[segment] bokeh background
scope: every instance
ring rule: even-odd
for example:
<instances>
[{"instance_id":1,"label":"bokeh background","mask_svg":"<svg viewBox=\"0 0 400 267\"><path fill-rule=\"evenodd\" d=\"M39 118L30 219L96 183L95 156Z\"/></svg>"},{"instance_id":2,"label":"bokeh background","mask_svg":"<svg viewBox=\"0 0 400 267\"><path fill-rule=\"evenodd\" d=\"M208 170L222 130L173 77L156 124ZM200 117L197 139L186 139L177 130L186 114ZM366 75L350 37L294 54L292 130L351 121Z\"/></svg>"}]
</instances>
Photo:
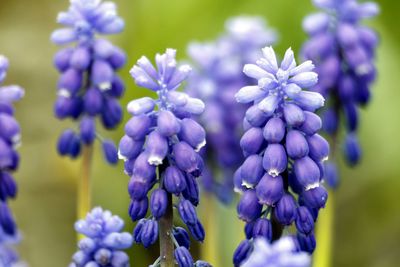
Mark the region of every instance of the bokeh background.
<instances>
[{"instance_id":1,"label":"bokeh background","mask_svg":"<svg viewBox=\"0 0 400 267\"><path fill-rule=\"evenodd\" d=\"M49 42L49 34L57 27L55 19L58 12L67 8L68 0L0 0L0 52L10 58L11 66L7 82L21 84L26 90L26 96L17 106L17 116L23 128L23 145L20 149L22 164L17 176L19 187L19 197L11 204L24 238L19 247L21 257L33 267L50 267L67 266L75 249L75 234L72 226L76 216L76 184L80 169L80 163L56 156L55 146L58 135L70 122L60 122L55 119L52 112L57 74L52 67L52 57L58 48ZM335 194L334 237L332 266L397 267L400 261L400 179L399 142L400 124L400 91L398 86L400 77L400 31L398 27L400 1L378 0L382 10L381 15L369 23L380 32L381 40L377 56L379 76L373 88L374 99L362 115L360 134L364 152L363 162L355 169L342 168L342 179L340 188ZM297 53L306 37L301 28L302 17L314 10L310 0L116 0L120 14L126 21L126 31L112 39L128 53L129 62L121 72L128 89L122 101L124 106L130 99L146 94L145 90L137 88L128 74L128 70L142 54L150 56L169 47L178 48L178 57L185 59L187 43L192 40L207 40L216 37L223 29L224 22L228 17L242 14L261 15L280 33L280 40L276 48L280 55L290 45ZM103 163L100 148L96 147L93 169L93 204L102 206L127 219L126 227L130 232L134 225L127 218L128 195L126 188L128 178L122 172L122 164L114 168ZM218 237L218 263L213 262L216 267L231 266L231 254L241 238L241 229L236 219L234 208L219 206L214 214L208 214L208 218L218 215L215 220ZM132 266L148 266L157 256L157 246L147 251L135 245L132 251ZM115 132L104 134L118 141L122 134L122 126Z\"/></svg>"}]
</instances>

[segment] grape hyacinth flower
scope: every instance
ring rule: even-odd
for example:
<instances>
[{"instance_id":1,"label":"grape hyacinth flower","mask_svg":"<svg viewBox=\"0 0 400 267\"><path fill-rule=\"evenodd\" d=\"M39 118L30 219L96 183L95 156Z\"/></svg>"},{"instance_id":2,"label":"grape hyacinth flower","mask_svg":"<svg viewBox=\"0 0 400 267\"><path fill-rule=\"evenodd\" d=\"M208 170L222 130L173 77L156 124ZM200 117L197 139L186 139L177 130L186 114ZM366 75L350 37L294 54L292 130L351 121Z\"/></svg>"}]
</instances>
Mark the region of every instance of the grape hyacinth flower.
<instances>
[{"instance_id":1,"label":"grape hyacinth flower","mask_svg":"<svg viewBox=\"0 0 400 267\"><path fill-rule=\"evenodd\" d=\"M199 202L199 193L197 179L202 174L203 164L202 157L197 153L205 144L205 130L191 117L201 114L205 108L202 101L175 90L187 79L191 71L190 65L178 65L175 58L176 51L168 48L164 54L157 54L155 58L156 66L153 66L148 57L141 57L133 67L130 72L137 85L151 90L157 93L157 99L145 97L128 102L127 110L133 116L125 126L125 134L122 138L119 145L119 157L125 160L125 173L131 177L129 182L128 189L131 199L129 214L132 220L138 222L134 230L134 240L147 248L156 242L160 235L160 258L155 262L154 266L161 261L170 264L176 261L180 267L186 267L193 266L194 262L188 250L190 242L188 232L183 228L173 226L173 205L175 206L183 222L195 240L202 242L205 236L204 229L197 216L196 207ZM146 218L147 211L150 207L151 215Z\"/></svg>"},{"instance_id":2,"label":"grape hyacinth flower","mask_svg":"<svg viewBox=\"0 0 400 267\"><path fill-rule=\"evenodd\" d=\"M366 105L370 99L370 87L376 76L374 61L376 47L378 43L378 36L373 30L361 24L361 20L373 17L379 13L379 7L373 2L360 3L356 0L331 0L325 1L313 0L315 6L323 11L305 17L303 28L311 38L303 45L303 57L312 60L316 66L316 71L319 76L319 83L310 89L322 94L329 102L323 114L324 130L332 137L332 143L341 142L338 136L342 118L345 122L345 129L346 135L343 141L345 158L350 166L356 165L361 159L361 149L357 137L357 132L359 124L359 108ZM326 179L332 187L336 187L338 177L334 161L327 164Z\"/></svg>"},{"instance_id":3,"label":"grape hyacinth flower","mask_svg":"<svg viewBox=\"0 0 400 267\"><path fill-rule=\"evenodd\" d=\"M292 236L287 236L280 239L270 244L269 241L263 238L257 238L254 242L254 247L250 254L249 258L240 267L266 267L270 266L277 267L311 267L311 260L310 256L306 253L297 251L296 242Z\"/></svg>"},{"instance_id":4,"label":"grape hyacinth flower","mask_svg":"<svg viewBox=\"0 0 400 267\"><path fill-rule=\"evenodd\" d=\"M72 262L68 267L106 266L109 267L129 267L129 257L123 250L131 247L133 243L133 238L131 234L127 232L121 232L124 226L123 220L109 211L98 207L96 207L87 214L86 218L80 220L75 223L75 230L79 233L84 235L85 237L79 241L78 246L79 250L72 256Z\"/></svg>"},{"instance_id":5,"label":"grape hyacinth flower","mask_svg":"<svg viewBox=\"0 0 400 267\"><path fill-rule=\"evenodd\" d=\"M9 245L17 242L18 238L18 234L17 227L10 209L8 205L8 200L16 197L17 193L17 185L12 173L17 170L19 163L19 155L16 149L20 144L21 140L20 127L18 122L14 116L14 111L13 102L20 100L24 95L24 90L20 87L16 85L5 86L1 86L6 77L9 64L8 59L0 54L0 263L4 263L0 266L10 266L18 261L18 256Z\"/></svg>"},{"instance_id":6,"label":"grape hyacinth flower","mask_svg":"<svg viewBox=\"0 0 400 267\"><path fill-rule=\"evenodd\" d=\"M65 130L60 136L58 143L58 151L60 155L76 158L80 155L82 145L91 146L97 136L102 143L103 153L106 161L111 164L116 164L118 160L116 147L111 141L102 139L97 133L95 120L99 117L105 129L114 129L122 120L122 110L117 99L124 94L124 84L115 72L125 64L126 58L124 52L106 39L96 37L96 34L113 34L120 33L124 27L124 21L117 15L116 6L113 2L103 2L99 0L70 0L70 6L68 11L59 13L57 22L66 27L53 32L51 39L56 45L76 44L71 47L64 48L55 55L54 62L56 68L61 74L58 82L57 99L54 109L56 117L60 119L70 118L74 120L79 120L79 134L70 129Z\"/></svg>"},{"instance_id":7,"label":"grape hyacinth flower","mask_svg":"<svg viewBox=\"0 0 400 267\"><path fill-rule=\"evenodd\" d=\"M260 56L260 49L266 45L272 45L276 40L276 33L268 28L264 19L256 16L241 16L228 19L225 25L226 32L213 41L204 43L192 42L188 48L188 53L196 68L188 80L187 92L192 96L202 99L206 105L205 112L198 118L207 131L207 148L202 151L204 159L215 169L208 168L204 169L202 180L205 191L214 193L222 202L227 203L231 201L233 193L233 174L243 160L239 143L242 132L242 119L246 111L246 107L236 103L234 96L238 89L248 83L249 78L242 73L242 66L247 62L252 62Z\"/></svg>"},{"instance_id":8,"label":"grape hyacinth flower","mask_svg":"<svg viewBox=\"0 0 400 267\"><path fill-rule=\"evenodd\" d=\"M312 71L314 67L311 61L307 61L297 66L292 49L288 49L282 61L279 66L273 48L266 47L262 49L263 55L255 64L245 64L243 71L247 76L258 80L258 84L244 87L236 94L236 98L239 103L252 104L247 111L244 120L245 132L240 142L244 154L246 158L235 174L235 188L243 194L237 207L239 218L247 223L245 229L247 239L240 244L235 253L234 260L235 266L239 266L246 258L252 246L251 240L260 236L270 241L280 236L283 228L295 224L297 229L297 237L301 250L312 253L315 247L313 228L318 215L318 210L324 206L327 199L327 192L321 184L323 175L323 161L327 159L329 152L329 146L326 140L317 133L322 126L321 120L314 112L324 105L324 98L317 92L307 91L302 89L312 87L317 83L318 77L316 73Z\"/></svg>"}]
</instances>

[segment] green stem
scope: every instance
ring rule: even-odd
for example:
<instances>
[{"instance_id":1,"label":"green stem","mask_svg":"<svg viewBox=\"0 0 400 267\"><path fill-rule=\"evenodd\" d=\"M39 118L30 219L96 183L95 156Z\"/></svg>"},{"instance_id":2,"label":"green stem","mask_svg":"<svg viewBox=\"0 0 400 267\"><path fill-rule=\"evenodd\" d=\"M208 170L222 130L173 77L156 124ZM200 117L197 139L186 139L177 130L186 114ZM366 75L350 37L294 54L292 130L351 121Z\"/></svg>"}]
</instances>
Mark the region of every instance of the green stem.
<instances>
[{"instance_id":1,"label":"green stem","mask_svg":"<svg viewBox=\"0 0 400 267\"><path fill-rule=\"evenodd\" d=\"M334 195L331 189L329 195L329 200L324 210L321 211L318 220L318 224L316 230L316 237L317 247L314 253L313 266L316 267L330 267L332 262L332 251L333 231L334 209Z\"/></svg>"},{"instance_id":2,"label":"green stem","mask_svg":"<svg viewBox=\"0 0 400 267\"><path fill-rule=\"evenodd\" d=\"M83 148L82 169L82 173L78 181L78 195L77 210L78 214L77 215L79 219L84 218L89 211L91 206L91 194L90 179L92 159L93 149L93 145L85 145ZM78 239L80 239L82 235L78 235Z\"/></svg>"},{"instance_id":3,"label":"green stem","mask_svg":"<svg viewBox=\"0 0 400 267\"><path fill-rule=\"evenodd\" d=\"M175 267L174 254L174 246L173 239L171 238L173 226L173 216L172 195L168 192L168 204L166 213L163 217L159 219L159 225L160 231L159 235L160 243L160 259L161 267Z\"/></svg>"},{"instance_id":4,"label":"green stem","mask_svg":"<svg viewBox=\"0 0 400 267\"><path fill-rule=\"evenodd\" d=\"M203 218L204 226L207 237L201 247L201 258L211 263L215 266L220 266L220 259L219 255L222 255L218 249L219 240L218 221L219 215L216 209L216 199L210 194L205 194L203 199L204 203L203 208L204 206L203 213Z\"/></svg>"}]
</instances>

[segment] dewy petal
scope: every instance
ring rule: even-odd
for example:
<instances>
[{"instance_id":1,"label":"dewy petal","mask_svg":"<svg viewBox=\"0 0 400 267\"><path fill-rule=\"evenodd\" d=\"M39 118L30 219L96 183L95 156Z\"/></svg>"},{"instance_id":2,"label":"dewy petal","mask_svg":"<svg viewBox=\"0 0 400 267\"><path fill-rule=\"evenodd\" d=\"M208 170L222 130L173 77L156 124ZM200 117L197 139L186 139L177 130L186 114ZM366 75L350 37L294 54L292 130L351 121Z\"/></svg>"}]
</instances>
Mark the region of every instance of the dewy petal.
<instances>
[{"instance_id":1,"label":"dewy petal","mask_svg":"<svg viewBox=\"0 0 400 267\"><path fill-rule=\"evenodd\" d=\"M305 109L311 111L313 111L324 106L324 101L325 101L324 97L320 94L316 92L308 91L301 91L295 98L295 102L297 103Z\"/></svg>"},{"instance_id":2,"label":"dewy petal","mask_svg":"<svg viewBox=\"0 0 400 267\"><path fill-rule=\"evenodd\" d=\"M278 105L279 100L277 96L273 95L269 95L269 96L265 98L259 103L258 104L258 108L262 111L268 115L272 115L273 113L276 109Z\"/></svg>"},{"instance_id":3,"label":"dewy petal","mask_svg":"<svg viewBox=\"0 0 400 267\"><path fill-rule=\"evenodd\" d=\"M9 85L11 86L6 86L0 87L0 101L7 102L12 102L20 100L24 95L25 94L24 89L23 90L20 86L14 85Z\"/></svg>"},{"instance_id":4,"label":"dewy petal","mask_svg":"<svg viewBox=\"0 0 400 267\"><path fill-rule=\"evenodd\" d=\"M304 72L308 72L312 71L315 67L311 60L308 60L306 61L294 68L289 71L289 75L292 76L294 76Z\"/></svg>"},{"instance_id":5,"label":"dewy petal","mask_svg":"<svg viewBox=\"0 0 400 267\"><path fill-rule=\"evenodd\" d=\"M77 34L74 29L66 28L62 28L64 29L59 29L54 31L51 36L51 41L56 44L59 45L67 44L68 43L77 40Z\"/></svg>"},{"instance_id":6,"label":"dewy petal","mask_svg":"<svg viewBox=\"0 0 400 267\"><path fill-rule=\"evenodd\" d=\"M293 50L290 48L288 48L285 53L283 60L282 60L280 68L283 70L287 71L296 66L296 62L295 62Z\"/></svg>"},{"instance_id":7,"label":"dewy petal","mask_svg":"<svg viewBox=\"0 0 400 267\"><path fill-rule=\"evenodd\" d=\"M295 83L296 84L302 88L308 88L314 86L318 81L318 77L317 73L313 72L303 72L289 79L289 82Z\"/></svg>"},{"instance_id":8,"label":"dewy petal","mask_svg":"<svg viewBox=\"0 0 400 267\"><path fill-rule=\"evenodd\" d=\"M258 80L265 77L266 76L273 76L258 66L254 64L246 64L243 69L243 71L247 76Z\"/></svg>"},{"instance_id":9,"label":"dewy petal","mask_svg":"<svg viewBox=\"0 0 400 267\"><path fill-rule=\"evenodd\" d=\"M267 64L260 67L267 67L266 70L273 73L277 71L278 70L278 66L276 56L274 51L272 47L270 46L271 47L266 47L262 49L263 54L265 58L265 60Z\"/></svg>"},{"instance_id":10,"label":"dewy petal","mask_svg":"<svg viewBox=\"0 0 400 267\"><path fill-rule=\"evenodd\" d=\"M260 86L246 86L242 88L235 94L236 101L240 103L249 103L258 99L259 99L265 95L265 91L262 90L258 87Z\"/></svg>"}]
</instances>

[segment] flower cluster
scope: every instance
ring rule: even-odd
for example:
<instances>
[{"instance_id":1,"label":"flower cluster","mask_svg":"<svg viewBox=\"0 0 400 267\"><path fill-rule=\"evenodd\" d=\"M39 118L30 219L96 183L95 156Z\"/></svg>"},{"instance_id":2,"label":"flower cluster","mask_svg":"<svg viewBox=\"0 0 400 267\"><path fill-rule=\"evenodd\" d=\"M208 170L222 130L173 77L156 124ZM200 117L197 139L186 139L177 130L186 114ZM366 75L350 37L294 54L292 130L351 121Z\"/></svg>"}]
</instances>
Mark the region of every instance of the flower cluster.
<instances>
[{"instance_id":1,"label":"flower cluster","mask_svg":"<svg viewBox=\"0 0 400 267\"><path fill-rule=\"evenodd\" d=\"M56 117L60 119L71 118L75 120L80 120L79 134L70 129L64 131L59 138L58 150L61 155L68 155L75 159L80 153L82 144L91 145L97 136L101 140L105 159L111 164L116 164L118 160L116 147L111 141L103 140L96 132L95 118L99 116L103 125L106 129L113 129L119 124L122 118L122 110L117 100L124 94L124 85L121 79L117 76L116 71L124 65L126 60L124 52L105 39L96 38L95 34L113 34L121 32L124 26L122 19L117 15L115 3L109 2L101 2L101 0L70 0L71 4L69 10L58 15L58 22L66 27L53 32L51 39L55 44L60 45L76 42L75 46L62 49L55 56L54 63L61 75L58 82L58 97L54 108Z\"/></svg>"},{"instance_id":2,"label":"flower cluster","mask_svg":"<svg viewBox=\"0 0 400 267\"><path fill-rule=\"evenodd\" d=\"M347 161L352 166L359 162L361 155L361 150L356 135L359 119L358 108L367 104L370 98L370 85L375 80L376 72L374 64L374 55L378 40L376 33L368 27L360 25L360 20L375 16L379 11L378 6L373 2L359 3L355 0L330 0L326 1L314 0L314 4L324 11L310 15L304 20L303 27L310 37L303 47L303 56L315 63L317 72L319 76L319 83L311 89L319 92L327 98L329 105L323 114L324 130L336 141L339 130L339 122L342 117L345 121L346 136L344 140L344 154ZM333 187L338 183L334 164L327 168L327 173L331 174L327 179Z\"/></svg>"},{"instance_id":3,"label":"flower cluster","mask_svg":"<svg viewBox=\"0 0 400 267\"><path fill-rule=\"evenodd\" d=\"M240 266L245 267L264 267L268 266L281 267L307 267L311 266L311 261L310 256L306 253L302 252L298 252L296 244L297 244L296 240L292 237L288 236L280 239L271 244L263 238L257 238L254 242L254 247L252 251L250 250L246 252L250 254L249 255L248 259Z\"/></svg>"},{"instance_id":4,"label":"flower cluster","mask_svg":"<svg viewBox=\"0 0 400 267\"><path fill-rule=\"evenodd\" d=\"M244 260L247 254L242 253L243 249L250 244L248 240L261 236L271 241L273 232L275 237L281 232L281 228L295 223L297 230L297 237L301 249L311 253L315 247L315 241L313 232L314 222L317 218L319 209L324 207L327 197L327 192L321 184L321 180L323 176L323 167L322 162L327 159L329 152L329 143L317 133L322 126L321 119L313 112L324 105L324 99L319 93L302 90L313 86L318 82L317 74L312 71L314 67L311 61L307 61L297 66L291 49L287 50L279 66L274 51L271 47L266 47L262 49L263 55L255 64L246 64L243 71L248 76L258 80L258 84L253 86L244 86L236 95L237 101L241 103L250 103L254 104L247 110L244 120L245 132L241 139L240 144L246 158L234 175L235 189L243 193L237 207L239 218L247 223L245 229L247 239L240 244L235 254L234 263L236 267ZM271 220L278 222L272 225Z\"/></svg>"},{"instance_id":5,"label":"flower cluster","mask_svg":"<svg viewBox=\"0 0 400 267\"><path fill-rule=\"evenodd\" d=\"M24 90L15 84L10 86L1 86L0 89L0 263L4 264L0 266L10 266L18 260L18 258L14 251L9 247L10 241L17 240L17 228L11 211L7 203L9 199L15 198L17 193L17 185L12 174L18 167L19 163L19 156L16 150L20 143L20 125L14 117L14 113L13 102L20 100L24 94ZM9 65L8 59L0 55L0 86L5 79Z\"/></svg>"},{"instance_id":6,"label":"flower cluster","mask_svg":"<svg viewBox=\"0 0 400 267\"><path fill-rule=\"evenodd\" d=\"M144 87L156 92L159 97L155 100L149 97L145 97L131 101L127 107L129 113L134 116L125 124L125 134L122 138L119 145L119 156L125 160L125 173L131 177L128 188L131 199L129 213L133 221L139 220L134 231L134 238L136 242L148 247L157 241L159 229L158 221L168 214L172 213L172 194L178 198L175 205L182 220L187 226L193 237L199 241L203 241L205 236L204 229L197 216L195 207L199 202L199 192L196 178L200 176L203 168L203 161L198 152L205 144L205 130L191 117L202 113L204 109L203 102L176 90L180 85L190 74L191 68L187 65L178 66L175 57L176 51L168 48L164 54L157 54L155 58L156 67L144 56L140 58L130 72L138 86ZM190 242L188 232L183 228L176 227L168 230L169 236L174 238L176 246L175 258L180 267L193 266L193 261L188 250ZM147 195L157 183L159 187L151 192L150 202ZM149 205L151 213L150 218L145 218Z\"/></svg>"},{"instance_id":7,"label":"flower cluster","mask_svg":"<svg viewBox=\"0 0 400 267\"><path fill-rule=\"evenodd\" d=\"M123 220L119 217L115 215L112 215L110 211L104 210L100 207L96 207L86 215L86 219L81 219L75 223L75 228L77 232L86 236L78 242L78 246L79 250L73 255L72 262L69 267L105 266L108 267L130 267L129 258L127 254L121 250L131 247L133 243L133 238L131 234L126 232L121 232L124 226Z\"/></svg>"},{"instance_id":8,"label":"flower cluster","mask_svg":"<svg viewBox=\"0 0 400 267\"><path fill-rule=\"evenodd\" d=\"M246 107L236 103L234 96L237 90L248 83L248 77L243 74L242 70L244 63L254 61L260 54L260 49L266 45L270 45L275 42L276 38L275 32L267 28L264 20L260 17L253 17L241 16L227 20L225 27L227 32L220 36L214 42L199 43L195 42L190 44L188 48L189 55L197 67L188 80L187 92L192 96L202 99L206 105L205 112L200 116L200 120L207 132L207 153L203 149L205 160L217 168L219 172L206 168L203 174L202 180L206 191L213 192L224 202L231 202L233 187L232 175L243 160L239 144L240 137L242 133L242 119L246 111Z\"/></svg>"}]
</instances>

